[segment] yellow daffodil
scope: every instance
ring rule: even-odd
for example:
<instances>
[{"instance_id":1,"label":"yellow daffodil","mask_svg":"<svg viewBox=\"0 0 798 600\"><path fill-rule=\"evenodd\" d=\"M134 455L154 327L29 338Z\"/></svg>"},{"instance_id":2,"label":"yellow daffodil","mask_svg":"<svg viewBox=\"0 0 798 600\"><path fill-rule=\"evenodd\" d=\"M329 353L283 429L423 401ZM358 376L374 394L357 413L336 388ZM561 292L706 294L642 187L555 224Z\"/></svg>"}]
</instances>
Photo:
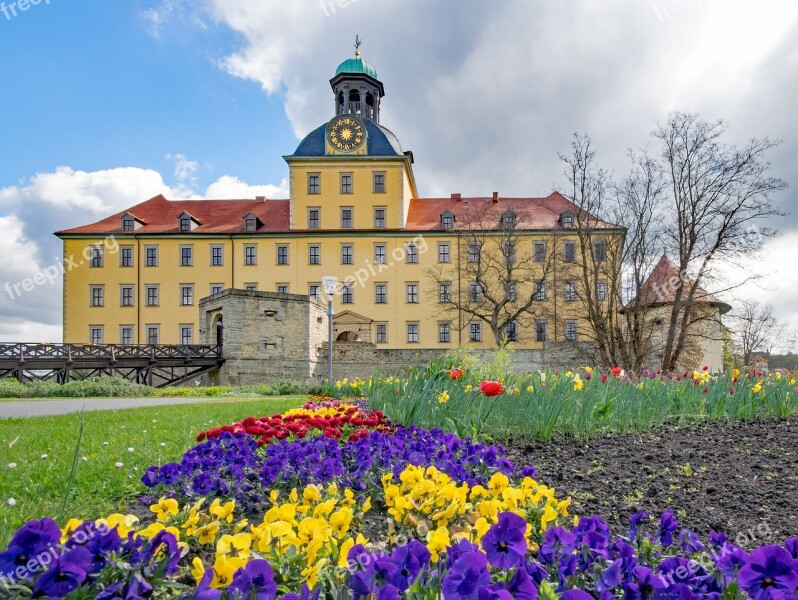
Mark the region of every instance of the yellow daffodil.
<instances>
[{"instance_id":1,"label":"yellow daffodil","mask_svg":"<svg viewBox=\"0 0 798 600\"><path fill-rule=\"evenodd\" d=\"M171 516L176 515L179 511L179 507L178 502L174 499L167 499L162 497L159 502L150 506L150 511L154 513L159 521L165 521Z\"/></svg>"},{"instance_id":2,"label":"yellow daffodil","mask_svg":"<svg viewBox=\"0 0 798 600\"><path fill-rule=\"evenodd\" d=\"M534 387L531 385L527 385L526 390L529 393L533 393L534 391Z\"/></svg>"},{"instance_id":3,"label":"yellow daffodil","mask_svg":"<svg viewBox=\"0 0 798 600\"><path fill-rule=\"evenodd\" d=\"M448 391L444 390L438 395L437 399L438 403L443 404L444 404L449 401L450 397L449 396Z\"/></svg>"},{"instance_id":4,"label":"yellow daffodil","mask_svg":"<svg viewBox=\"0 0 798 600\"><path fill-rule=\"evenodd\" d=\"M471 392L473 389L473 388L472 384L467 384L464 388L464 392L467 393Z\"/></svg>"}]
</instances>

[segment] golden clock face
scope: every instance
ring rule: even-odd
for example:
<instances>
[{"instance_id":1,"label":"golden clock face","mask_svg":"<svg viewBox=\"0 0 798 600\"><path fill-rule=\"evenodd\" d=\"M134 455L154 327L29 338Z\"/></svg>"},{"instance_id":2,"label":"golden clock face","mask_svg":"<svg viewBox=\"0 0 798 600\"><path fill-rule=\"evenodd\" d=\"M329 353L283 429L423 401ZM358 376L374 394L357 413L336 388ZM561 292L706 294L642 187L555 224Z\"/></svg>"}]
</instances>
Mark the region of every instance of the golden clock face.
<instances>
[{"instance_id":1,"label":"golden clock face","mask_svg":"<svg viewBox=\"0 0 798 600\"><path fill-rule=\"evenodd\" d=\"M365 128L363 122L358 118L352 115L339 115L330 121L327 128L327 139L331 146L337 150L343 152L354 152L360 149L365 142Z\"/></svg>"}]
</instances>

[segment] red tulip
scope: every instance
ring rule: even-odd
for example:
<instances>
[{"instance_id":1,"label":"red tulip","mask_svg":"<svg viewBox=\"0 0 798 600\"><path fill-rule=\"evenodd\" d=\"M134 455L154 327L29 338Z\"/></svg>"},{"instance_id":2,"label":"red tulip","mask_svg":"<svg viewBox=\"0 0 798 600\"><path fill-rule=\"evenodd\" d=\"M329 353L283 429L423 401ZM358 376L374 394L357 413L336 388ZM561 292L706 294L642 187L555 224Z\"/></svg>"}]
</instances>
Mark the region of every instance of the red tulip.
<instances>
[{"instance_id":1,"label":"red tulip","mask_svg":"<svg viewBox=\"0 0 798 600\"><path fill-rule=\"evenodd\" d=\"M502 394L504 390L502 383L499 381L483 381L480 386L480 390L483 395L488 396L496 396Z\"/></svg>"},{"instance_id":2,"label":"red tulip","mask_svg":"<svg viewBox=\"0 0 798 600\"><path fill-rule=\"evenodd\" d=\"M602 374L601 377L601 381L602 383L606 383L608 381L608 377L607 374Z\"/></svg>"},{"instance_id":3,"label":"red tulip","mask_svg":"<svg viewBox=\"0 0 798 600\"><path fill-rule=\"evenodd\" d=\"M621 374L622 370L623 369L619 366L615 366L617 367L613 367L610 372L614 376L618 376Z\"/></svg>"},{"instance_id":4,"label":"red tulip","mask_svg":"<svg viewBox=\"0 0 798 600\"><path fill-rule=\"evenodd\" d=\"M454 368L449 371L449 373L450 379L455 380L459 379L463 377L465 373L462 369Z\"/></svg>"}]
</instances>

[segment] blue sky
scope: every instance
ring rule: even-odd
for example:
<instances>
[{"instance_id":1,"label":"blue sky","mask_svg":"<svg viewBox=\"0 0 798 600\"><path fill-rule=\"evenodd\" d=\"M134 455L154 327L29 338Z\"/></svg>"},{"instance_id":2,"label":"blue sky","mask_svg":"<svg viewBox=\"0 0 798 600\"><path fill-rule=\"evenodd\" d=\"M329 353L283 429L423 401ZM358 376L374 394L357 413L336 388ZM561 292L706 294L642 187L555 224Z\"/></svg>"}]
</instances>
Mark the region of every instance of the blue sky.
<instances>
[{"instance_id":1,"label":"blue sky","mask_svg":"<svg viewBox=\"0 0 798 600\"><path fill-rule=\"evenodd\" d=\"M747 286L736 295L774 303L779 314L798 328L798 273L791 258L798 241L798 120L793 107L798 90L798 3L790 0L682 0L503 0L499 3L452 0L44 0L7 19L0 4L0 252L0 284L16 282L51 265L62 250L52 231L93 222L161 193L171 198L287 197L287 168L281 156L292 153L302 136L333 116L329 81L338 63L351 56L356 33L364 40L362 55L377 68L386 90L381 120L414 155L420 196L467 195L544 196L565 184L558 152L567 152L574 131L591 134L600 164L620 179L628 169L627 150L652 145L651 131L673 111L697 112L706 120L726 119L730 144L767 135L784 140L772 154L773 174L786 180L791 188L775 200L790 216L775 223L783 232L748 269L763 274L762 286ZM0 292L0 341L61 340L61 286L56 282L15 300Z\"/></svg>"},{"instance_id":2,"label":"blue sky","mask_svg":"<svg viewBox=\"0 0 798 600\"><path fill-rule=\"evenodd\" d=\"M284 113L281 94L266 95L257 84L234 77L217 67L215 62L240 44L239 36L223 24L199 24L183 21L166 23L156 38L146 14L156 3L91 0L51 0L49 6L43 2L9 21L0 12L1 100L6 109L0 118L4 138L15 142L0 145L0 187L14 185L37 172L49 172L61 164L88 171L124 166L139 166L170 174L174 166L165 156L189 153L200 164L195 177L202 188L223 174L233 174L250 181L278 181L288 173L280 155L290 153L297 142Z\"/></svg>"}]
</instances>

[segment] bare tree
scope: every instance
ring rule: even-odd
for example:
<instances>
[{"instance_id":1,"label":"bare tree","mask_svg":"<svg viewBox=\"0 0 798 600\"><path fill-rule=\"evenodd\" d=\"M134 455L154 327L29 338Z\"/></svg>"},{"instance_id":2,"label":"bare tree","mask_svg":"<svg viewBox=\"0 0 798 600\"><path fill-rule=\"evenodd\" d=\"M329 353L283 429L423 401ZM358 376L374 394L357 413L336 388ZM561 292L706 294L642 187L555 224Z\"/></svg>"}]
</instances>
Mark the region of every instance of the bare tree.
<instances>
[{"instance_id":1,"label":"bare tree","mask_svg":"<svg viewBox=\"0 0 798 600\"><path fill-rule=\"evenodd\" d=\"M769 165L765 155L779 143L768 138L751 140L742 147L726 144L722 140L727 125L721 121L711 123L700 120L696 115L676 113L653 133L662 145L662 157L672 196L672 219L668 226L668 238L674 253L678 253L680 278L676 285L662 361L663 369L674 370L686 346L689 329L697 314L695 304L701 301L701 285L713 276L713 267L720 261L733 262L760 249L764 241L776 233L761 223L765 218L781 215L772 202L771 195L786 188L785 181L768 175Z\"/></svg>"},{"instance_id":2,"label":"bare tree","mask_svg":"<svg viewBox=\"0 0 798 600\"><path fill-rule=\"evenodd\" d=\"M664 197L664 183L658 164L645 152L629 153L632 168L628 176L619 184L613 183L605 172L596 165L591 139L586 135L574 134L571 155L559 157L564 163L568 188L567 195L577 208L575 223L579 241L578 262L579 300L591 329L586 335L591 336L596 355L594 361L607 367L620 364L636 371L646 364L652 351L650 322L646 318L646 305L638 293L661 250L660 214L658 209Z\"/></svg>"},{"instance_id":3,"label":"bare tree","mask_svg":"<svg viewBox=\"0 0 798 600\"><path fill-rule=\"evenodd\" d=\"M741 303L738 311L732 317L734 324L733 334L744 365L750 365L753 352L764 352L769 355L774 347L783 337L786 331L786 324L781 322L776 315L774 306L768 304L764 305L754 300L746 300Z\"/></svg>"},{"instance_id":4,"label":"bare tree","mask_svg":"<svg viewBox=\"0 0 798 600\"><path fill-rule=\"evenodd\" d=\"M438 307L437 315L456 317L461 328L470 321L480 321L488 325L497 346L516 339L524 331L533 331L534 322L545 313L546 279L550 269L551 259L536 260L531 239L524 231L524 225L531 220L523 204L503 201L498 212L494 202L471 206L458 214L457 243L451 261L426 270L426 275L432 283L427 292L431 305Z\"/></svg>"}]
</instances>

